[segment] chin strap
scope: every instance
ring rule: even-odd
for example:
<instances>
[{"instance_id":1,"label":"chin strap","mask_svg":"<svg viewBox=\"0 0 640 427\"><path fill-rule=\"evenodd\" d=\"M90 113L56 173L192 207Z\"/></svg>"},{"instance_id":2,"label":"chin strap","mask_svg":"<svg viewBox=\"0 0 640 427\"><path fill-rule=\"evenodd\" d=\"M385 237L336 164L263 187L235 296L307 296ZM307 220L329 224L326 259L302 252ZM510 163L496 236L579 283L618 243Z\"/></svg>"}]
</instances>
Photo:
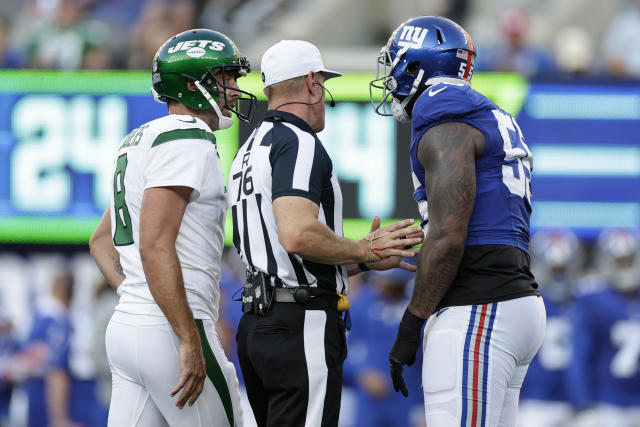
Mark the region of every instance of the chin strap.
<instances>
[{"instance_id":1,"label":"chin strap","mask_svg":"<svg viewBox=\"0 0 640 427\"><path fill-rule=\"evenodd\" d=\"M233 125L234 121L233 117L228 117L223 115L216 101L212 97L211 95L197 79L194 83L199 90L209 103L210 103L217 115L219 120L218 127L221 130L229 128Z\"/></svg>"},{"instance_id":2,"label":"chin strap","mask_svg":"<svg viewBox=\"0 0 640 427\"><path fill-rule=\"evenodd\" d=\"M161 97L153 87L152 85L151 90L151 92L153 97L156 102L161 103L167 103L161 99Z\"/></svg>"},{"instance_id":3,"label":"chin strap","mask_svg":"<svg viewBox=\"0 0 640 427\"><path fill-rule=\"evenodd\" d=\"M410 92L400 105L401 105L402 109L404 110L416 93L419 87L421 82L424 75L424 70L420 68L418 75L414 81L412 85L412 88Z\"/></svg>"},{"instance_id":4,"label":"chin strap","mask_svg":"<svg viewBox=\"0 0 640 427\"><path fill-rule=\"evenodd\" d=\"M417 91L424 76L424 70L420 69L416 78L414 79L410 93L400 102L394 97L391 104L392 113L396 120L400 122L409 122L411 118L410 114L406 111L406 107L411 101L417 92Z\"/></svg>"}]
</instances>

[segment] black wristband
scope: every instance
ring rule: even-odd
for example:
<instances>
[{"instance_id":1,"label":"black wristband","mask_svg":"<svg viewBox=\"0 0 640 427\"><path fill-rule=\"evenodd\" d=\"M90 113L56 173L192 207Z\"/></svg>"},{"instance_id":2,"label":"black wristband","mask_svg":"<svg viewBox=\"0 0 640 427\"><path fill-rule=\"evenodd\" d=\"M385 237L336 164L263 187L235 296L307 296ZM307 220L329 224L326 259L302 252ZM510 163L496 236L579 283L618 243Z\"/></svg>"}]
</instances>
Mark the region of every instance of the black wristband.
<instances>
[{"instance_id":1,"label":"black wristband","mask_svg":"<svg viewBox=\"0 0 640 427\"><path fill-rule=\"evenodd\" d=\"M370 271L370 268L365 265L367 264L363 263L359 263L358 266L362 272L369 271Z\"/></svg>"},{"instance_id":2,"label":"black wristband","mask_svg":"<svg viewBox=\"0 0 640 427\"><path fill-rule=\"evenodd\" d=\"M399 326L399 329L405 332L419 334L420 331L426 320L412 314L407 308L405 311Z\"/></svg>"}]
</instances>

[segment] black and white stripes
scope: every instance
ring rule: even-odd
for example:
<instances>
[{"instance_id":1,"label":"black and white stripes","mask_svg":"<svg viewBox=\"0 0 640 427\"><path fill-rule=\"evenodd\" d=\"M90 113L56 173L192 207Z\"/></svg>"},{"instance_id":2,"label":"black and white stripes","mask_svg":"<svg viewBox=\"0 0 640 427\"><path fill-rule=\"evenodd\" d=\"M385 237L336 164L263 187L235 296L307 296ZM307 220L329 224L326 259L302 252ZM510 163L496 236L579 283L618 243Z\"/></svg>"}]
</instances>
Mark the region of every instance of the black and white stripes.
<instances>
[{"instance_id":1,"label":"black and white stripes","mask_svg":"<svg viewBox=\"0 0 640 427\"><path fill-rule=\"evenodd\" d=\"M233 242L245 261L256 268L280 279L288 286L296 286L300 284L311 284L342 292L347 292L348 283L345 269L341 266L319 264L303 260L299 255L287 253L278 241L277 230L272 207L272 201L281 196L298 196L307 198L319 205L319 220L342 236L342 194L331 161L326 151L308 124L296 116L288 113L269 111L264 120L240 149L233 162L229 176L229 198L233 220Z\"/></svg>"}]
</instances>

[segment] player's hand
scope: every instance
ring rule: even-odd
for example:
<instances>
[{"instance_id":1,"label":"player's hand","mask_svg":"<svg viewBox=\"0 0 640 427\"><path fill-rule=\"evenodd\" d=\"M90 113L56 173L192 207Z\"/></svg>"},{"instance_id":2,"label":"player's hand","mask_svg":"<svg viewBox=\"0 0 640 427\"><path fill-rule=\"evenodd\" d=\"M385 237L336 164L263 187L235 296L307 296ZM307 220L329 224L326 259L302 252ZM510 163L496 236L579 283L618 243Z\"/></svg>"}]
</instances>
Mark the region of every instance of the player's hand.
<instances>
[{"instance_id":1,"label":"player's hand","mask_svg":"<svg viewBox=\"0 0 640 427\"><path fill-rule=\"evenodd\" d=\"M384 372L375 368L364 368L359 374L357 378L358 383L360 386L367 394L375 399L384 399L390 392L390 384Z\"/></svg>"},{"instance_id":2,"label":"player's hand","mask_svg":"<svg viewBox=\"0 0 640 427\"><path fill-rule=\"evenodd\" d=\"M403 257L399 256L392 256L379 261L367 263L367 267L372 270L386 270L394 268L399 268L414 272L416 271L416 266L412 264L403 261ZM410 227L413 229L413 233L405 237L409 239L424 239L424 233L420 227ZM381 223L380 219L377 215L372 222L371 231L372 233L379 229ZM407 246L404 249L412 253L411 257L414 257L419 252L420 248L412 248Z\"/></svg>"},{"instance_id":3,"label":"player's hand","mask_svg":"<svg viewBox=\"0 0 640 427\"><path fill-rule=\"evenodd\" d=\"M372 231L364 237L361 241L364 246L364 257L363 262L376 262L394 256L401 257L411 257L415 255L413 251L404 248L411 248L416 245L422 243L424 238L422 232L419 227L410 227L416 221L412 219L402 220L380 228L380 218L376 216L373 221L372 226Z\"/></svg>"},{"instance_id":4,"label":"player's hand","mask_svg":"<svg viewBox=\"0 0 640 427\"><path fill-rule=\"evenodd\" d=\"M204 383L206 376L206 371L204 358L199 336L195 339L191 340L193 342L185 342L181 343L179 351L179 359L181 376L179 381L175 388L171 391L171 397L175 396L181 389L182 391L175 405L181 410L188 401L189 406L192 406L203 390Z\"/></svg>"},{"instance_id":5,"label":"player's hand","mask_svg":"<svg viewBox=\"0 0 640 427\"><path fill-rule=\"evenodd\" d=\"M390 367L390 372L395 392L399 391L406 397L408 397L408 391L403 376L404 365L412 366L415 363L416 353L420 345L420 333L425 320L414 315L407 309L404 314L399 326L397 336L389 355Z\"/></svg>"}]
</instances>

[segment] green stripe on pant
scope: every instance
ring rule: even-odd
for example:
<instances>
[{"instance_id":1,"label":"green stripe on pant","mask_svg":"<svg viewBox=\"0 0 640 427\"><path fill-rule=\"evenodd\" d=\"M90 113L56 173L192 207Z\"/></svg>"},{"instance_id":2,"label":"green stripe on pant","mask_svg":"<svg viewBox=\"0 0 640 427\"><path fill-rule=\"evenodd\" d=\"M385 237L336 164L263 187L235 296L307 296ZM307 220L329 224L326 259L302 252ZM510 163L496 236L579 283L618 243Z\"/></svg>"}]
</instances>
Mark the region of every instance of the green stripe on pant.
<instances>
[{"instance_id":1,"label":"green stripe on pant","mask_svg":"<svg viewBox=\"0 0 640 427\"><path fill-rule=\"evenodd\" d=\"M223 372L210 346L205 332L203 323L201 319L197 319L195 320L200 336L205 362L207 376L210 379L219 395L226 413L229 424L231 427L235 427L232 403L229 390Z\"/></svg>"}]
</instances>

